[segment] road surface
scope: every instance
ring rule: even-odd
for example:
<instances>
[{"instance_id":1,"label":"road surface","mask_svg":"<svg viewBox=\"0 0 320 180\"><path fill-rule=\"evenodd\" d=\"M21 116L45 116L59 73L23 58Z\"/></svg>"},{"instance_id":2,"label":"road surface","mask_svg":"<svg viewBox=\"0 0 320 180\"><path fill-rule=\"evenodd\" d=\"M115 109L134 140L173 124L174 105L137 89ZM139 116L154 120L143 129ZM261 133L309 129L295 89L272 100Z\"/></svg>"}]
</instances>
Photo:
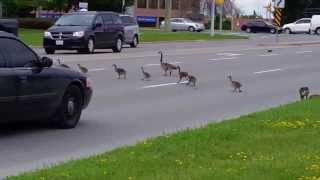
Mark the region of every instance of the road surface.
<instances>
[{"instance_id":1,"label":"road surface","mask_svg":"<svg viewBox=\"0 0 320 180\"><path fill-rule=\"evenodd\" d=\"M142 44L139 49L126 49L120 54L113 54L106 50L93 55L80 55L68 52L59 52L51 57L58 58L76 70L76 64L79 63L89 68L89 73L94 89L94 95L89 108L84 111L79 126L71 130L56 130L32 125L28 127L10 128L3 127L0 134L0 177L11 175L69 159L82 157L106 151L124 145L135 143L146 138L160 135L191 127L198 127L209 122L216 122L233 117L295 101L298 99L297 91L300 86L309 86L312 92L320 92L320 85L319 81L320 73L320 45L296 46L257 46L261 42L272 42L274 36L266 35L254 35L251 40L237 41L211 42ZM171 77L165 77L159 66L159 50L163 50L165 54L164 61L175 63L198 78L198 88L187 87L183 84L175 84L177 80L176 73ZM229 74L244 85L243 93L239 94L233 93L227 77ZM112 63L124 68L128 71L128 78L124 80L118 80L112 68ZM320 37L303 35L297 35L292 37L284 36L282 41L291 42L299 40L316 40ZM140 70L141 65L153 75L151 81L141 81L142 76ZM273 49L269 54L266 49ZM42 50L37 50L42 54Z\"/></svg>"}]
</instances>

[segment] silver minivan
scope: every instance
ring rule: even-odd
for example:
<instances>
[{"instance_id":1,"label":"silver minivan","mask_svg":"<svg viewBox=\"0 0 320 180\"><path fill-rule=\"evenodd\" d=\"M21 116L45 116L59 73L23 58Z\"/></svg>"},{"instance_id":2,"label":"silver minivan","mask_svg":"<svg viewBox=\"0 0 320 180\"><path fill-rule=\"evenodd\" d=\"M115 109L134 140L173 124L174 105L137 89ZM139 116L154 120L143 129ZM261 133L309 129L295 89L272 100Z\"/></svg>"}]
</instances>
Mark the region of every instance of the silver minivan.
<instances>
[{"instance_id":1,"label":"silver minivan","mask_svg":"<svg viewBox=\"0 0 320 180\"><path fill-rule=\"evenodd\" d=\"M124 26L124 43L128 44L133 48L137 47L139 43L139 26L135 17L128 15L120 15L120 17Z\"/></svg>"}]
</instances>

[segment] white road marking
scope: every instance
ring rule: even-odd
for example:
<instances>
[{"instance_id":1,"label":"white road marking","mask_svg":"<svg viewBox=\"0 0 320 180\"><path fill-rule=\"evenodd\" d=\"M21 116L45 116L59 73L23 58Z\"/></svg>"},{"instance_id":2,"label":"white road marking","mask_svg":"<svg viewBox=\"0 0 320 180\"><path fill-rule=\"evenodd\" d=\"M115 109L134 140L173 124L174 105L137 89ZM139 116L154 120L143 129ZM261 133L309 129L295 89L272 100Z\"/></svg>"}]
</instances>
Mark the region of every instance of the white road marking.
<instances>
[{"instance_id":1,"label":"white road marking","mask_svg":"<svg viewBox=\"0 0 320 180\"><path fill-rule=\"evenodd\" d=\"M209 61L214 61L214 62L226 60L232 60L237 58L233 57L227 57L225 58L219 58L213 59L209 59Z\"/></svg>"},{"instance_id":2,"label":"white road marking","mask_svg":"<svg viewBox=\"0 0 320 180\"><path fill-rule=\"evenodd\" d=\"M167 83L163 84L153 85L145 86L139 89L146 89L160 87L169 86L181 84L185 84L189 82L187 81L182 81L184 82L176 83Z\"/></svg>"},{"instance_id":3,"label":"white road marking","mask_svg":"<svg viewBox=\"0 0 320 180\"><path fill-rule=\"evenodd\" d=\"M255 74L260 74L273 72L282 71L286 69L277 68L279 69L276 69L266 70L255 72L253 73Z\"/></svg>"},{"instance_id":4,"label":"white road marking","mask_svg":"<svg viewBox=\"0 0 320 180\"><path fill-rule=\"evenodd\" d=\"M296 52L296 54L301 54L312 53L314 51L300 51Z\"/></svg>"},{"instance_id":5,"label":"white road marking","mask_svg":"<svg viewBox=\"0 0 320 180\"><path fill-rule=\"evenodd\" d=\"M89 69L89 72L94 72L107 70L104 68L95 68L93 69Z\"/></svg>"},{"instance_id":6,"label":"white road marking","mask_svg":"<svg viewBox=\"0 0 320 180\"><path fill-rule=\"evenodd\" d=\"M222 56L231 56L229 57L238 56L243 56L244 54L228 53L217 53L217 55Z\"/></svg>"},{"instance_id":7,"label":"white road marking","mask_svg":"<svg viewBox=\"0 0 320 180\"><path fill-rule=\"evenodd\" d=\"M160 66L160 64L148 64L144 65L145 67L156 66ZM183 62L170 62L168 63L175 64L183 64Z\"/></svg>"},{"instance_id":8,"label":"white road marking","mask_svg":"<svg viewBox=\"0 0 320 180\"><path fill-rule=\"evenodd\" d=\"M276 53L272 54L262 54L257 56L264 57L277 56L281 55L279 54L274 54Z\"/></svg>"}]
</instances>

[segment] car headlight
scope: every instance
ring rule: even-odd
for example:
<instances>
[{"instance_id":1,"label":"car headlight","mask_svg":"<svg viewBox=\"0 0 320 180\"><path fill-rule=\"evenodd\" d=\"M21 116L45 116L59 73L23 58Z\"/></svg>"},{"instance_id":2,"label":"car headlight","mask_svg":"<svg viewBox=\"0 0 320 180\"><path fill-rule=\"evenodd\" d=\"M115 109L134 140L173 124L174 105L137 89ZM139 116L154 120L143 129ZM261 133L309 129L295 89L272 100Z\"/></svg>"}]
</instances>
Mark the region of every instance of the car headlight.
<instances>
[{"instance_id":1,"label":"car headlight","mask_svg":"<svg viewBox=\"0 0 320 180\"><path fill-rule=\"evenodd\" d=\"M86 34L85 33L84 31L80 31L76 32L73 32L73 36L76 37L82 37Z\"/></svg>"},{"instance_id":2,"label":"car headlight","mask_svg":"<svg viewBox=\"0 0 320 180\"><path fill-rule=\"evenodd\" d=\"M45 33L44 31L44 37L48 37L51 38L52 37L51 32L46 31Z\"/></svg>"}]
</instances>

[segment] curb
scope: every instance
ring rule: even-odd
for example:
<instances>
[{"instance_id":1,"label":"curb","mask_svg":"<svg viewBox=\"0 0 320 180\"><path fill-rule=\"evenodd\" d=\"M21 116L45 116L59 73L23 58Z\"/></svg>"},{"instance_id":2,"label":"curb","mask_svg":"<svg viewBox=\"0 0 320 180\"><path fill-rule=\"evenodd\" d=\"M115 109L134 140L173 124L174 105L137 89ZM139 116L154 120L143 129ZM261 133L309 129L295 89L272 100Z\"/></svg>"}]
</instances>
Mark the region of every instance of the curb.
<instances>
[{"instance_id":1,"label":"curb","mask_svg":"<svg viewBox=\"0 0 320 180\"><path fill-rule=\"evenodd\" d=\"M320 41L313 41L309 42L296 42L280 43L261 43L257 45L259 46L296 46L311 45L317 45L319 44L320 46Z\"/></svg>"}]
</instances>

